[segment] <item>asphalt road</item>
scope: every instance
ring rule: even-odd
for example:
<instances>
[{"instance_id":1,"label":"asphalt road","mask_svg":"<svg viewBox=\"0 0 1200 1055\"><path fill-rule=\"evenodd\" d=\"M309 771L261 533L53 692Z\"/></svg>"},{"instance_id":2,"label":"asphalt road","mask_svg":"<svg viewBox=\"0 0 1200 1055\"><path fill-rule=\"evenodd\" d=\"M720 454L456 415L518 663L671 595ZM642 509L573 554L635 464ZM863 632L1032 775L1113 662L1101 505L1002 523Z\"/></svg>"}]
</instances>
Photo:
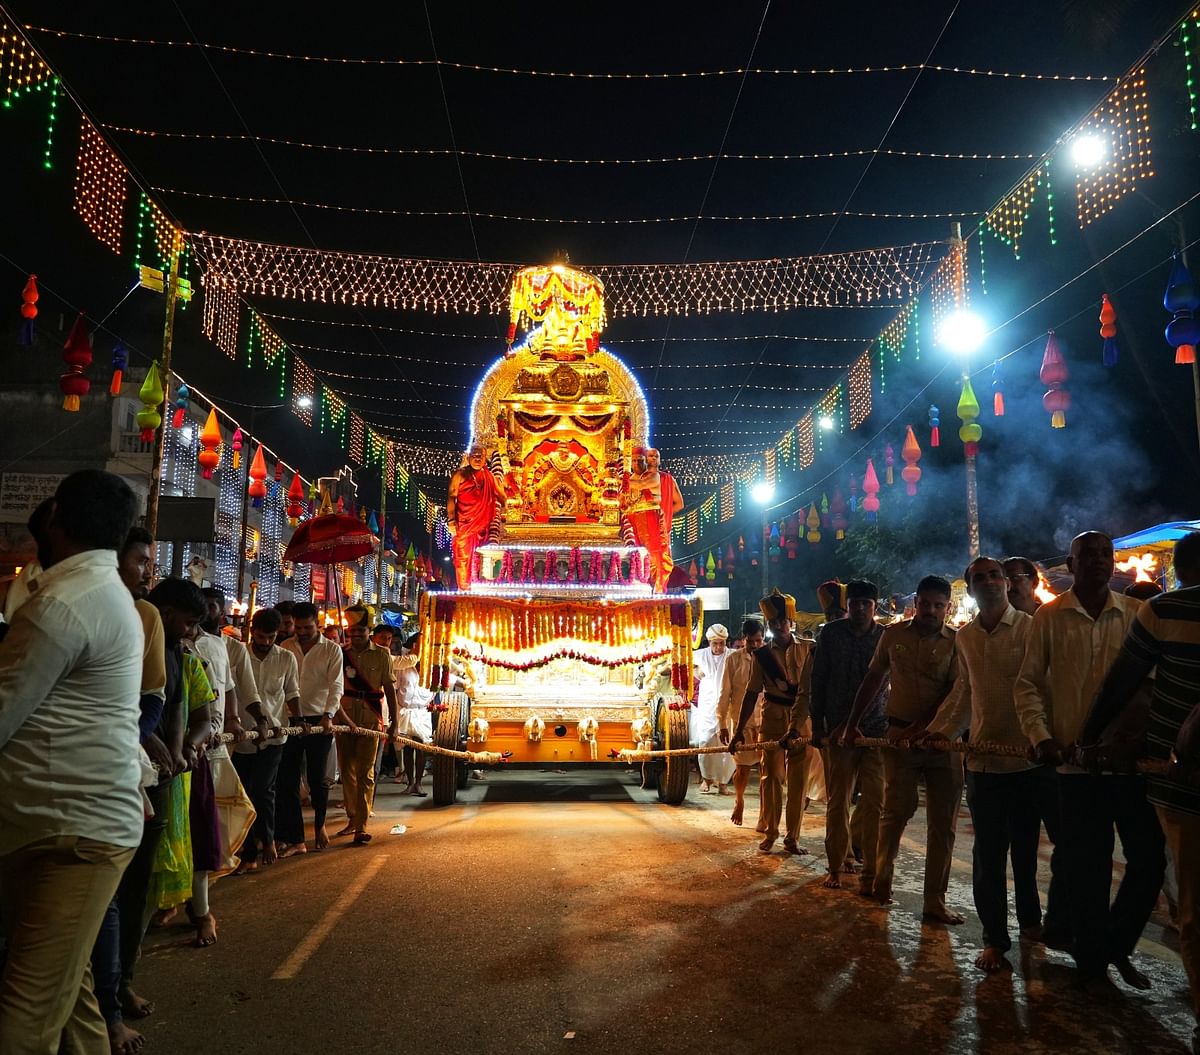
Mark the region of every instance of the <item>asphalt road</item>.
<instances>
[{"instance_id":1,"label":"asphalt road","mask_svg":"<svg viewBox=\"0 0 1200 1055\"><path fill-rule=\"evenodd\" d=\"M971 966L980 938L970 896L970 824L963 807L949 901L969 918L961 928L920 925L922 828L911 826L897 871L898 905L885 911L850 892L823 889L822 818L819 808L806 819L803 840L814 856L760 855L752 828L737 829L727 820L732 798L692 794L681 808L664 807L639 787L636 773L614 768L560 776L508 771L471 784L452 808L400 796L390 783L380 791L371 845L353 848L344 838L327 851L277 863L253 876L224 878L212 888L220 941L208 950L192 949L190 929L156 930L148 941L136 986L158 1006L142 1024L150 1052L422 1052L431 1055L503 1052L708 1053L791 1052L1182 1052L1193 1024L1183 971L1158 921L1149 927L1137 961L1156 983L1148 995L1118 987L1101 1001L1074 990L1069 958L1035 945L1013 950L1014 972L986 978ZM746 811L751 826L758 806L753 795Z\"/></svg>"}]
</instances>

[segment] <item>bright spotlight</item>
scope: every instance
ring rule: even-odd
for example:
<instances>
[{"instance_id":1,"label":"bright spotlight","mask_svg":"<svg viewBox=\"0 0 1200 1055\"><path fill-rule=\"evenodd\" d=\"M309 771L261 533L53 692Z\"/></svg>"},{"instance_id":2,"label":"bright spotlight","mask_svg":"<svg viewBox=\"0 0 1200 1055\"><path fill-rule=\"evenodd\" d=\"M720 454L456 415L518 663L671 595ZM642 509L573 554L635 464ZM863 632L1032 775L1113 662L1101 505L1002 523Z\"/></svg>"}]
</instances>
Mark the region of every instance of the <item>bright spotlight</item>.
<instances>
[{"instance_id":1,"label":"bright spotlight","mask_svg":"<svg viewBox=\"0 0 1200 1055\"><path fill-rule=\"evenodd\" d=\"M833 429L835 424L834 420L831 415L826 414L819 417L818 424L822 430L829 431Z\"/></svg>"},{"instance_id":2,"label":"bright spotlight","mask_svg":"<svg viewBox=\"0 0 1200 1055\"><path fill-rule=\"evenodd\" d=\"M985 327L982 319L973 312L966 310L958 310L946 318L938 330L937 335L938 343L953 353L959 355L968 355L982 344L985 334Z\"/></svg>"},{"instance_id":3,"label":"bright spotlight","mask_svg":"<svg viewBox=\"0 0 1200 1055\"><path fill-rule=\"evenodd\" d=\"M1071 151L1073 159L1078 167L1091 168L1103 161L1108 156L1108 143L1104 137L1093 133L1085 133L1074 138L1072 142Z\"/></svg>"},{"instance_id":4,"label":"bright spotlight","mask_svg":"<svg viewBox=\"0 0 1200 1055\"><path fill-rule=\"evenodd\" d=\"M313 404L313 399L309 396L305 395L297 398L297 406L302 409L309 409Z\"/></svg>"},{"instance_id":5,"label":"bright spotlight","mask_svg":"<svg viewBox=\"0 0 1200 1055\"><path fill-rule=\"evenodd\" d=\"M774 485L764 479L754 484L751 491L752 497L757 504L764 505L770 502L774 495L775 491Z\"/></svg>"}]
</instances>

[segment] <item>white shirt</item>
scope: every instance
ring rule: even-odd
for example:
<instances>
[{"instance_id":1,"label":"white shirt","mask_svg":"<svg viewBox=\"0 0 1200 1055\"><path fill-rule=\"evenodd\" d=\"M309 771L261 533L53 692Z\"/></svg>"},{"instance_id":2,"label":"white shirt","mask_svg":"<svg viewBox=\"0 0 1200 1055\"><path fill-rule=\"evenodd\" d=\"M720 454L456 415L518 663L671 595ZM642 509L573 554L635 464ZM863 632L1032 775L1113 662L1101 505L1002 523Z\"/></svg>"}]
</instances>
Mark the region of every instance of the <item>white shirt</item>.
<instances>
[{"instance_id":1,"label":"white shirt","mask_svg":"<svg viewBox=\"0 0 1200 1055\"><path fill-rule=\"evenodd\" d=\"M1093 620L1077 599L1073 589L1042 605L1033 616L1025 656L1015 686L1015 704L1022 729L1034 746L1051 737L1066 747L1076 742L1101 682L1119 653L1129 629L1136 617L1142 602L1110 591L1098 619ZM1060 767L1060 772L1083 772L1073 767Z\"/></svg>"},{"instance_id":2,"label":"white shirt","mask_svg":"<svg viewBox=\"0 0 1200 1055\"><path fill-rule=\"evenodd\" d=\"M114 550L89 550L61 561L29 580L30 598L16 611L9 634L0 645L0 856L39 840L59 836L78 836L122 847L138 846L142 835L143 819L138 748L139 703L144 643L142 626L131 595L119 578Z\"/></svg>"},{"instance_id":3,"label":"white shirt","mask_svg":"<svg viewBox=\"0 0 1200 1055\"><path fill-rule=\"evenodd\" d=\"M239 713L252 704L259 701L259 691L250 661L249 648L240 640L224 633L221 637L226 649L231 678L236 690Z\"/></svg>"},{"instance_id":4,"label":"white shirt","mask_svg":"<svg viewBox=\"0 0 1200 1055\"><path fill-rule=\"evenodd\" d=\"M1014 701L1015 684L1025 653L1025 647L1032 621L1030 616L1009 605L998 623L990 632L983 627L978 616L957 632L956 641L960 674L953 689L929 725L929 730L954 740L969 725L970 743L992 743L1025 748L1027 741L1018 719ZM968 755L967 766L971 771L995 773L1018 772L1033 768L1033 763L1021 757L975 755Z\"/></svg>"},{"instance_id":5,"label":"white shirt","mask_svg":"<svg viewBox=\"0 0 1200 1055\"><path fill-rule=\"evenodd\" d=\"M289 638L282 646L294 655L299 670L300 715L307 716L333 715L337 713L343 693L343 652L340 646L322 636L306 655L295 638Z\"/></svg>"},{"instance_id":6,"label":"white shirt","mask_svg":"<svg viewBox=\"0 0 1200 1055\"><path fill-rule=\"evenodd\" d=\"M239 712L244 729L253 729L257 721L245 708L249 704L259 700L262 713L271 724L282 726L290 725L286 702L300 695L300 678L295 656L291 650L277 645L273 646L265 659L260 659L252 649L235 642L246 655L257 690L244 701L239 695ZM254 740L235 745L235 751L241 753L255 753L259 747ZM263 746L281 744L287 740L286 734L263 742Z\"/></svg>"}]
</instances>

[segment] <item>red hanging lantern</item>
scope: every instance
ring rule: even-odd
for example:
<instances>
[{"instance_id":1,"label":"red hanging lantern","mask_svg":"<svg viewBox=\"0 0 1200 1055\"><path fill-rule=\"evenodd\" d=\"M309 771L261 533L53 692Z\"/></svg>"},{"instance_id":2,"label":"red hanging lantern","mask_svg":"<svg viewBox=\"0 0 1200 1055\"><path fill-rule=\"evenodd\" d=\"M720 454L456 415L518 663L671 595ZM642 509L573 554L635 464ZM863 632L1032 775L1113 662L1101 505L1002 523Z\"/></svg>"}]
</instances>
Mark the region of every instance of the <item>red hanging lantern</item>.
<instances>
[{"instance_id":1,"label":"red hanging lantern","mask_svg":"<svg viewBox=\"0 0 1200 1055\"><path fill-rule=\"evenodd\" d=\"M1117 315L1108 294L1104 293L1102 297L1102 304L1099 316L1099 320L1101 324L1099 333L1104 340L1103 347L1102 360L1104 367L1113 367L1118 360L1118 349L1116 341L1117 325Z\"/></svg>"},{"instance_id":2,"label":"red hanging lantern","mask_svg":"<svg viewBox=\"0 0 1200 1055\"><path fill-rule=\"evenodd\" d=\"M177 430L183 427L186 414L190 404L190 390L186 384L181 383L177 389L174 412L172 418L172 427Z\"/></svg>"},{"instance_id":3,"label":"red hanging lantern","mask_svg":"<svg viewBox=\"0 0 1200 1055\"><path fill-rule=\"evenodd\" d=\"M200 434L199 441L202 449L197 453L197 462L202 468L202 478L206 479L212 479L214 471L218 466L220 461L219 447L222 441L218 418L214 407L210 411L205 425Z\"/></svg>"},{"instance_id":4,"label":"red hanging lantern","mask_svg":"<svg viewBox=\"0 0 1200 1055\"><path fill-rule=\"evenodd\" d=\"M873 463L873 459L868 459L863 481L863 489L865 496L862 503L862 507L869 521L873 522L880 507L878 496L880 485Z\"/></svg>"},{"instance_id":5,"label":"red hanging lantern","mask_svg":"<svg viewBox=\"0 0 1200 1055\"><path fill-rule=\"evenodd\" d=\"M232 468L236 470L240 468L241 454L243 447L243 435L240 427L235 429L231 442L231 447L233 452L232 463Z\"/></svg>"},{"instance_id":6,"label":"red hanging lantern","mask_svg":"<svg viewBox=\"0 0 1200 1055\"><path fill-rule=\"evenodd\" d=\"M61 375L59 381L60 388L64 395L62 409L69 412L77 412L80 407L80 398L88 393L91 381L82 373L92 362L92 349L84 315L80 313L72 327L64 347L63 358L68 367L67 372Z\"/></svg>"},{"instance_id":7,"label":"red hanging lantern","mask_svg":"<svg viewBox=\"0 0 1200 1055\"><path fill-rule=\"evenodd\" d=\"M1052 428L1063 428L1066 424L1066 413L1071 404L1070 394L1065 387L1069 372L1054 331L1049 331L1039 376L1043 384L1047 385L1048 390L1043 397L1043 407L1051 416Z\"/></svg>"},{"instance_id":8,"label":"red hanging lantern","mask_svg":"<svg viewBox=\"0 0 1200 1055\"><path fill-rule=\"evenodd\" d=\"M283 477L283 463L277 461L275 466L274 475L274 480L277 482L281 482Z\"/></svg>"},{"instance_id":9,"label":"red hanging lantern","mask_svg":"<svg viewBox=\"0 0 1200 1055\"><path fill-rule=\"evenodd\" d=\"M916 439L912 426L908 425L906 429L906 435L901 454L902 458L905 462L905 467L901 472L901 476L905 483L907 494L914 497L917 492L917 484L921 477L921 471L917 464L921 457L922 452Z\"/></svg>"},{"instance_id":10,"label":"red hanging lantern","mask_svg":"<svg viewBox=\"0 0 1200 1055\"><path fill-rule=\"evenodd\" d=\"M728 543L724 556L723 567L728 579L732 580L734 577L737 558L732 543Z\"/></svg>"},{"instance_id":11,"label":"red hanging lantern","mask_svg":"<svg viewBox=\"0 0 1200 1055\"><path fill-rule=\"evenodd\" d=\"M286 513L290 526L295 527L298 523L303 511L303 507L305 499L305 492L303 484L298 474L294 474L287 496Z\"/></svg>"},{"instance_id":12,"label":"red hanging lantern","mask_svg":"<svg viewBox=\"0 0 1200 1055\"><path fill-rule=\"evenodd\" d=\"M252 500L255 508L260 508L267 494L266 481L268 473L266 467L261 442L255 453L249 472L250 481L247 491Z\"/></svg>"},{"instance_id":13,"label":"red hanging lantern","mask_svg":"<svg viewBox=\"0 0 1200 1055\"><path fill-rule=\"evenodd\" d=\"M34 321L38 315L37 303L39 296L36 279L36 275L30 274L22 292L22 303L20 312L23 319L20 343L25 346L29 346L33 344L35 329Z\"/></svg>"},{"instance_id":14,"label":"red hanging lantern","mask_svg":"<svg viewBox=\"0 0 1200 1055\"><path fill-rule=\"evenodd\" d=\"M795 559L798 554L798 547L800 539L800 527L798 515L792 514L785 522L784 542L783 543L788 559Z\"/></svg>"}]
</instances>

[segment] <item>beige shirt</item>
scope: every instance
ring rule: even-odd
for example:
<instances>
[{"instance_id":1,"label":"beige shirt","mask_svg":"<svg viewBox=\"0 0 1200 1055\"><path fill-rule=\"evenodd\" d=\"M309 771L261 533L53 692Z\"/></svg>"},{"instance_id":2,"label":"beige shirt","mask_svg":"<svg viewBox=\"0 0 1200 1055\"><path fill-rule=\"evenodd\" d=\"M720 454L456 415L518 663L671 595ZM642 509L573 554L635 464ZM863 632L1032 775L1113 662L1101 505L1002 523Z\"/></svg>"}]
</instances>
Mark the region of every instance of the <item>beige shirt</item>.
<instances>
[{"instance_id":1,"label":"beige shirt","mask_svg":"<svg viewBox=\"0 0 1200 1055\"><path fill-rule=\"evenodd\" d=\"M774 638L768 645L782 669L789 683L798 687L791 705L791 725L793 729L800 730L809 717L813 642L793 638L787 647L780 646ZM745 691L757 695L764 692L769 696L762 701L763 709L776 706L768 697L773 694L778 696L785 687L773 683L764 676L762 666L750 652L751 665L750 674Z\"/></svg>"},{"instance_id":2,"label":"beige shirt","mask_svg":"<svg viewBox=\"0 0 1200 1055\"><path fill-rule=\"evenodd\" d=\"M1032 621L1031 617L1009 605L999 623L990 632L983 627L978 616L956 633L956 650L961 670L953 690L929 725L929 730L954 740L969 725L970 743L992 743L1024 748L1028 744L1017 717L1014 700L1015 684L1025 652L1025 646ZM967 768L977 772L1005 773L1023 771L1034 765L1026 759L1018 757L968 755Z\"/></svg>"},{"instance_id":3,"label":"beige shirt","mask_svg":"<svg viewBox=\"0 0 1200 1055\"><path fill-rule=\"evenodd\" d=\"M729 650L721 676L721 684L717 707L717 719L720 726L735 727L739 717L743 698L747 689L755 661L751 653L744 650ZM748 721L747 726L756 726L760 723L758 714L761 703L761 696L754 713Z\"/></svg>"},{"instance_id":4,"label":"beige shirt","mask_svg":"<svg viewBox=\"0 0 1200 1055\"><path fill-rule=\"evenodd\" d=\"M1065 747L1076 742L1102 680L1115 660L1142 602L1110 591L1099 617L1093 620L1071 590L1041 606L1033 616L1024 659L1015 686L1015 705L1022 729L1033 745L1052 738ZM1065 767L1060 771L1080 772Z\"/></svg>"},{"instance_id":5,"label":"beige shirt","mask_svg":"<svg viewBox=\"0 0 1200 1055\"><path fill-rule=\"evenodd\" d=\"M252 729L257 722L246 709L247 704L259 700L261 712L271 724L285 727L290 724L286 703L299 695L299 674L294 652L277 645L273 646L263 660L252 649L235 642L246 654L255 684L253 696L247 699L239 695L239 714L244 728ZM254 741L246 741L234 747L237 753L254 753L260 748ZM270 746L284 743L288 739L285 734L263 742L262 746Z\"/></svg>"},{"instance_id":6,"label":"beige shirt","mask_svg":"<svg viewBox=\"0 0 1200 1055\"><path fill-rule=\"evenodd\" d=\"M888 625L884 630L869 668L870 672L884 673L889 677L890 691L886 712L889 717L910 724L922 721L933 714L944 700L956 681L958 674L955 630L944 626L936 634L926 637L918 632L912 619Z\"/></svg>"}]
</instances>

